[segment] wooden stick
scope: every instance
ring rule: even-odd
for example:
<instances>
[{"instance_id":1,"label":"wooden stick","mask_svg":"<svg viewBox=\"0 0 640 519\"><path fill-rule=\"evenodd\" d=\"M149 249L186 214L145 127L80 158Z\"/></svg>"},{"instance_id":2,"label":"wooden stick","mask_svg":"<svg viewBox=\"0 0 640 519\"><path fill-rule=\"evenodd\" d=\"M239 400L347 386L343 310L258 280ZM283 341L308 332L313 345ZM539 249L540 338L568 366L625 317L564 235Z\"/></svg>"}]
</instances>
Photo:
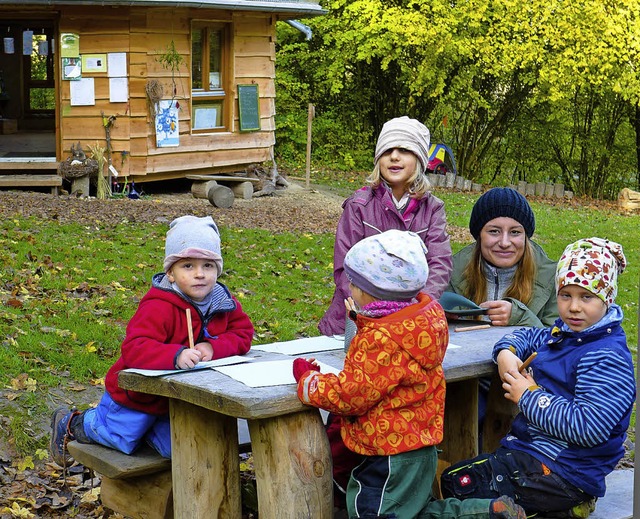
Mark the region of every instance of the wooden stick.
<instances>
[{"instance_id":1,"label":"wooden stick","mask_svg":"<svg viewBox=\"0 0 640 519\"><path fill-rule=\"evenodd\" d=\"M519 369L520 374L521 373L528 368L531 363L535 358L537 356L537 352L533 352L523 363Z\"/></svg>"},{"instance_id":2,"label":"wooden stick","mask_svg":"<svg viewBox=\"0 0 640 519\"><path fill-rule=\"evenodd\" d=\"M489 324L482 324L484 325L480 325L465 327L458 327L454 329L455 332L459 332L474 331L479 330L488 329L492 326Z\"/></svg>"},{"instance_id":3,"label":"wooden stick","mask_svg":"<svg viewBox=\"0 0 640 519\"><path fill-rule=\"evenodd\" d=\"M192 323L191 312L189 308L187 308L186 311L187 324L188 328L189 346L192 350L194 347L194 341Z\"/></svg>"}]
</instances>

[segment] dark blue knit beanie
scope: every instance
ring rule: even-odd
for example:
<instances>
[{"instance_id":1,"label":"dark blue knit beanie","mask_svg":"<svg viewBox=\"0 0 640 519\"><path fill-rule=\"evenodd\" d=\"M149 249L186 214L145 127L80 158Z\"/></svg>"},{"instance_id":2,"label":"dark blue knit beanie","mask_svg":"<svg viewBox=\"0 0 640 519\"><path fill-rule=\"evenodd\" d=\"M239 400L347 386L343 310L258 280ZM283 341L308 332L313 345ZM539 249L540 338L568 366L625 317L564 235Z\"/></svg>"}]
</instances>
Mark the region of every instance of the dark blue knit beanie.
<instances>
[{"instance_id":1,"label":"dark blue knit beanie","mask_svg":"<svg viewBox=\"0 0 640 519\"><path fill-rule=\"evenodd\" d=\"M469 229L473 237L477 240L484 225L491 220L501 217L508 217L514 219L523 226L526 234L530 239L533 234L535 229L535 218L532 210L524 196L514 189L510 188L498 188L493 188L486 192L478 199L473 207L470 218Z\"/></svg>"}]
</instances>

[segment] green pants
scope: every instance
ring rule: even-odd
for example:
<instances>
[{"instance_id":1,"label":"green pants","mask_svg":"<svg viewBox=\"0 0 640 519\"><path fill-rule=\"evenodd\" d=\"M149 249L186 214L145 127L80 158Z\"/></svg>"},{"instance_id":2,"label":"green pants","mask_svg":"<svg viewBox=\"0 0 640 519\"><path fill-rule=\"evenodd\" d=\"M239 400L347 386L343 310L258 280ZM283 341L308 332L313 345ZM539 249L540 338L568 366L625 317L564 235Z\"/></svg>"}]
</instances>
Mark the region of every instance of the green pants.
<instances>
[{"instance_id":1,"label":"green pants","mask_svg":"<svg viewBox=\"0 0 640 519\"><path fill-rule=\"evenodd\" d=\"M347 509L350 518L367 517L396 517L400 519L435 519L439 518L450 519L488 519L491 499L471 499L463 501L456 499L435 500L431 492L432 486L436 474L437 462L437 451L435 447L426 447L417 450L390 456L368 456L352 471L347 490Z\"/></svg>"}]
</instances>

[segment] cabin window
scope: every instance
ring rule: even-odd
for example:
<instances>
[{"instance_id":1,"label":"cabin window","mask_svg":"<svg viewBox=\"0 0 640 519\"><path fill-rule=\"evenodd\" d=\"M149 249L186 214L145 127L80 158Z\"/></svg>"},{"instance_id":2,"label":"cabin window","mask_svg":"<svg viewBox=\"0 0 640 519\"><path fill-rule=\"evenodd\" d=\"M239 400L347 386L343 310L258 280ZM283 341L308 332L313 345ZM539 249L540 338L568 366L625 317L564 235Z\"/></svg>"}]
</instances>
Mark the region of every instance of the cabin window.
<instances>
[{"instance_id":1,"label":"cabin window","mask_svg":"<svg viewBox=\"0 0 640 519\"><path fill-rule=\"evenodd\" d=\"M32 54L24 56L24 72L25 102L24 111L28 114L53 115L55 107L55 89L52 44L52 28L43 28L40 35L34 32L32 39Z\"/></svg>"},{"instance_id":2,"label":"cabin window","mask_svg":"<svg viewBox=\"0 0 640 519\"><path fill-rule=\"evenodd\" d=\"M213 131L227 131L229 127L228 116L230 111L229 106L229 89L228 85L229 75L229 32L228 24L209 24L200 22L192 26L192 64L191 68L192 88L192 108L191 121L193 133L209 133Z\"/></svg>"}]
</instances>

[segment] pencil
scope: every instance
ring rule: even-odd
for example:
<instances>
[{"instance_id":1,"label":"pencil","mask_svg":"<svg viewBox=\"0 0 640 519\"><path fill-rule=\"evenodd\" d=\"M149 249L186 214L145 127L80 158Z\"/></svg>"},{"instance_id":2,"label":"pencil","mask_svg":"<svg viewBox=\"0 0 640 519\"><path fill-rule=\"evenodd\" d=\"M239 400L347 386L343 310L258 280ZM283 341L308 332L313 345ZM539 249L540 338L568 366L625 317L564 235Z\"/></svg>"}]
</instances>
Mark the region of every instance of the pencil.
<instances>
[{"instance_id":1,"label":"pencil","mask_svg":"<svg viewBox=\"0 0 640 519\"><path fill-rule=\"evenodd\" d=\"M189 346L192 350L194 347L194 343L193 330L192 325L191 312L189 308L187 308L186 311L187 324L188 330Z\"/></svg>"},{"instance_id":2,"label":"pencil","mask_svg":"<svg viewBox=\"0 0 640 519\"><path fill-rule=\"evenodd\" d=\"M528 368L531 363L535 358L537 356L537 352L533 352L523 363L519 369L520 374L521 373Z\"/></svg>"},{"instance_id":3,"label":"pencil","mask_svg":"<svg viewBox=\"0 0 640 519\"><path fill-rule=\"evenodd\" d=\"M455 328L454 332L462 332L479 330L488 329L492 326L489 324L482 324L484 325L480 325L465 327L459 327Z\"/></svg>"}]
</instances>

